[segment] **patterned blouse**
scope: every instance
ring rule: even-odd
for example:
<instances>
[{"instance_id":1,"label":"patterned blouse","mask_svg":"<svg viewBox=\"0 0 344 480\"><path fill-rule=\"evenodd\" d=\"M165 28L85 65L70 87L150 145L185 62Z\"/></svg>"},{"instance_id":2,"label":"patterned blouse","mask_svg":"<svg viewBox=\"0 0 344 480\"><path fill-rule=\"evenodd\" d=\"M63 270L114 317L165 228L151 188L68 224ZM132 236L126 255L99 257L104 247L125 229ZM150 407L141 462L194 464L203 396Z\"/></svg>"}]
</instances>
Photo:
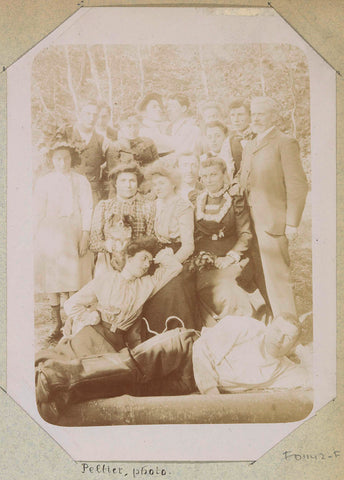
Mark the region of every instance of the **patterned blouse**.
<instances>
[{"instance_id":1,"label":"patterned blouse","mask_svg":"<svg viewBox=\"0 0 344 480\"><path fill-rule=\"evenodd\" d=\"M90 238L90 249L96 252L107 252L105 244L106 240L113 238L113 232L119 222L126 216L130 217L130 224L132 231L131 237L135 238L147 235L154 235L154 223L155 211L153 202L146 199L137 193L133 198L126 200L121 200L117 198L100 201L96 207L93 216Z\"/></svg>"}]
</instances>

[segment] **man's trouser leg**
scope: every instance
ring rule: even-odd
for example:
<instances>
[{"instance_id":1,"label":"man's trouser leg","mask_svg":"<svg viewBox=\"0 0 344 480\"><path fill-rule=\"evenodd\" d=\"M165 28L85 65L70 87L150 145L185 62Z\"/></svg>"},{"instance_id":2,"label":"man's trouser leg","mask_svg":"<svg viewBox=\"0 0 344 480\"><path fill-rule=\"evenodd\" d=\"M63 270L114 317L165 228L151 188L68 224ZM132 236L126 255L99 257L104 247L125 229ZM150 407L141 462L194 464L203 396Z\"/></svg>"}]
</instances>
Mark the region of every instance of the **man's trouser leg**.
<instances>
[{"instance_id":1,"label":"man's trouser leg","mask_svg":"<svg viewBox=\"0 0 344 480\"><path fill-rule=\"evenodd\" d=\"M256 227L256 231L262 263L266 286L269 299L274 317L283 312L288 312L297 316L290 269L290 261L288 249L288 241L286 235L272 235Z\"/></svg>"},{"instance_id":2,"label":"man's trouser leg","mask_svg":"<svg viewBox=\"0 0 344 480\"><path fill-rule=\"evenodd\" d=\"M138 371L127 348L119 352L107 353L70 360L50 359L39 363L36 369L36 399L39 412L44 419L51 423L56 423L60 414L70 403L98 398L128 394L136 395L141 375Z\"/></svg>"},{"instance_id":3,"label":"man's trouser leg","mask_svg":"<svg viewBox=\"0 0 344 480\"><path fill-rule=\"evenodd\" d=\"M43 418L52 423L56 422L61 412L72 402L126 394L137 395L164 394L164 385L160 380L165 378L172 378L172 382L181 379L181 387L177 393L190 393L193 389L192 356L192 345L197 336L195 332L191 330L176 329L154 337L139 345L131 351L125 348L118 352L100 354L73 360L49 359L38 363L36 374L36 396L38 408ZM142 386L147 383L147 387Z\"/></svg>"},{"instance_id":4,"label":"man's trouser leg","mask_svg":"<svg viewBox=\"0 0 344 480\"><path fill-rule=\"evenodd\" d=\"M134 361L142 375L142 395L178 395L191 393L196 390L194 379L192 363L192 349L194 341L198 338L198 334L194 330L186 329L174 329L151 338L136 347L131 353Z\"/></svg>"}]
</instances>

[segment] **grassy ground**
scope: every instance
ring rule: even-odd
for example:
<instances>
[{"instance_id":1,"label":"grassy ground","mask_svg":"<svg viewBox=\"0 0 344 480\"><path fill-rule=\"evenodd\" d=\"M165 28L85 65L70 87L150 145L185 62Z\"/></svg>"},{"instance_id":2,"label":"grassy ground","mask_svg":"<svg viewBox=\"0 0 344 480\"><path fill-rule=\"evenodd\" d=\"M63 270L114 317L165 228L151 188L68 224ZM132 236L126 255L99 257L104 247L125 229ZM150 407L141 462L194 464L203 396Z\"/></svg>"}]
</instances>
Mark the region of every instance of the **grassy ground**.
<instances>
[{"instance_id":1,"label":"grassy ground","mask_svg":"<svg viewBox=\"0 0 344 480\"><path fill-rule=\"evenodd\" d=\"M301 223L299 229L299 233L296 239L290 243L289 249L291 261L291 268L294 285L294 290L298 314L301 315L313 311L312 288L312 215L310 198L309 194ZM301 340L302 343L308 343L312 341L313 337L313 317L311 313L303 322L303 334Z\"/></svg>"},{"instance_id":2,"label":"grassy ground","mask_svg":"<svg viewBox=\"0 0 344 480\"><path fill-rule=\"evenodd\" d=\"M311 205L308 199L305 209L302 222L299 229L299 234L295 241L290 243L290 247L291 267L293 280L295 287L295 295L297 307L299 315L312 311L312 261L311 238ZM50 309L45 296L36 296L35 312L36 349L46 348L49 346L46 340L47 337L54 327L50 320ZM304 322L303 334L301 340L302 344L309 344L312 340L313 333L312 326L312 315L309 315Z\"/></svg>"}]
</instances>

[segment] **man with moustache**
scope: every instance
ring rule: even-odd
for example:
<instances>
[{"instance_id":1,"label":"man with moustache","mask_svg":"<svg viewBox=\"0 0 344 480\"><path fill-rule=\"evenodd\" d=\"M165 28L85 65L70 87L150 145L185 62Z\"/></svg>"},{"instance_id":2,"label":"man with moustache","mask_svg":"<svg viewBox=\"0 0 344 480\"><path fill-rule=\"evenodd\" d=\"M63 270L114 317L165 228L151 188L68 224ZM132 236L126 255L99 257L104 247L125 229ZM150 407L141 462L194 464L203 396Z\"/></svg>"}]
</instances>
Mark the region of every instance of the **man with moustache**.
<instances>
[{"instance_id":1,"label":"man with moustache","mask_svg":"<svg viewBox=\"0 0 344 480\"><path fill-rule=\"evenodd\" d=\"M275 125L277 113L277 107L275 101L268 97L256 97L251 100L251 128L257 135L255 139L248 142L244 148L240 176L240 182L247 199L258 243L268 297L274 317L284 311L296 315L296 309L292 285L288 247L288 240L296 236L298 226L301 220L308 189L307 180L301 164L298 143L295 139L277 129Z\"/></svg>"}]
</instances>

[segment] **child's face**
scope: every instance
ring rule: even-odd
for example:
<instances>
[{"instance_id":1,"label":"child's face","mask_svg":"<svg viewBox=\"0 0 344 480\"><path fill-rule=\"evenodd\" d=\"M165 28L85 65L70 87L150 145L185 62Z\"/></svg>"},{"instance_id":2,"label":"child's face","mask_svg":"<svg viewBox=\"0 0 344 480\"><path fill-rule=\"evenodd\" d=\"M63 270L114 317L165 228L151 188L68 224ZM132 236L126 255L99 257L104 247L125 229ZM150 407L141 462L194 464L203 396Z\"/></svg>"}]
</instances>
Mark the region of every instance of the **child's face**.
<instances>
[{"instance_id":1,"label":"child's face","mask_svg":"<svg viewBox=\"0 0 344 480\"><path fill-rule=\"evenodd\" d=\"M71 165L71 155L69 150L67 149L62 148L53 152L52 160L54 167L55 171L59 172L60 173L67 173L70 171Z\"/></svg>"}]
</instances>

